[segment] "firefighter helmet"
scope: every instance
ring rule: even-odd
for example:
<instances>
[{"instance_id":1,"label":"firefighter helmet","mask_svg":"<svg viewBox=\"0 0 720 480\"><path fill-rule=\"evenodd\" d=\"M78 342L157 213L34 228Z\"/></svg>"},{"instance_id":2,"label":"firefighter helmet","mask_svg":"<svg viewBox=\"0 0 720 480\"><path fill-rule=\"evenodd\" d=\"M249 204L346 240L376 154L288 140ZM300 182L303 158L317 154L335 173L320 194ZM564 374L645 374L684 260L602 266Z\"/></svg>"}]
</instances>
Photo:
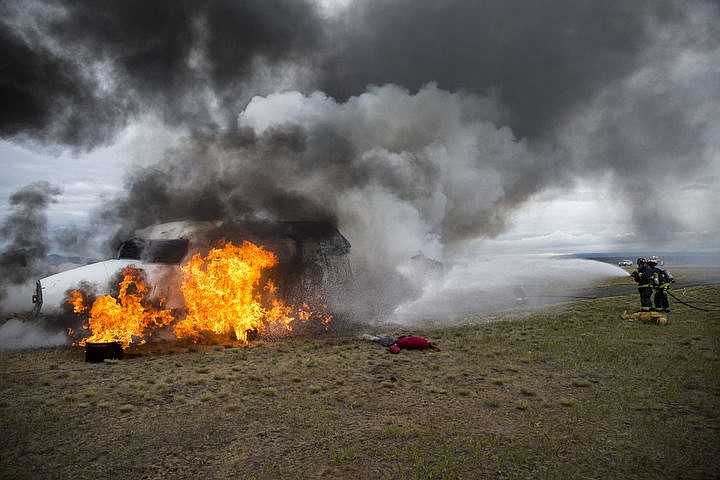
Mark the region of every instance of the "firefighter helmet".
<instances>
[{"instance_id":1,"label":"firefighter helmet","mask_svg":"<svg viewBox=\"0 0 720 480\"><path fill-rule=\"evenodd\" d=\"M639 266L645 265L646 261L645 259L641 257L636 260L636 264Z\"/></svg>"}]
</instances>

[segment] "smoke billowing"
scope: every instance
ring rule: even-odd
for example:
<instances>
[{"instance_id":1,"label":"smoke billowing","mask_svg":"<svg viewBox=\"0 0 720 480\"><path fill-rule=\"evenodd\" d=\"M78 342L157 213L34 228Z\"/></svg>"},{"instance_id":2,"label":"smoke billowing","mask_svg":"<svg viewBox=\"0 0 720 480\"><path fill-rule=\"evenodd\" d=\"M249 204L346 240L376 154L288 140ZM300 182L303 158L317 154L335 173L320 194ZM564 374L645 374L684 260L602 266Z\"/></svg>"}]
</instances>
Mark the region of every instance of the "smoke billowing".
<instances>
[{"instance_id":1,"label":"smoke billowing","mask_svg":"<svg viewBox=\"0 0 720 480\"><path fill-rule=\"evenodd\" d=\"M711 202L718 181L720 90L720 10L716 2L700 0L609 2L557 0L419 2L406 0L353 2L329 15L310 0L110 2L5 1L0 8L1 97L0 136L23 145L89 150L111 143L122 129L150 117L183 136L160 160L128 171L123 195L105 202L94 218L119 228L117 237L154 223L172 220L236 220L251 216L287 220L326 220L337 224L351 242L359 269L387 274L420 252L435 259L451 255L473 240L501 235L525 201L546 190L572 187L576 179L609 181L615 197L627 204L636 229L631 235L655 248L689 236L712 239L720 229L718 214L688 215L688 209Z\"/></svg>"},{"instance_id":2,"label":"smoke billowing","mask_svg":"<svg viewBox=\"0 0 720 480\"><path fill-rule=\"evenodd\" d=\"M41 271L41 262L48 249L46 208L61 191L58 187L44 181L40 181L21 188L10 196L11 213L5 219L0 228L0 238L5 241L0 252L0 301L5 297L7 285L18 284L30 279Z\"/></svg>"},{"instance_id":3,"label":"smoke billowing","mask_svg":"<svg viewBox=\"0 0 720 480\"><path fill-rule=\"evenodd\" d=\"M421 250L440 256L440 246L504 230L505 213L552 178L561 183L564 177L547 171L546 176L526 167L536 161L556 161L548 152L535 153L526 141L516 139L508 128L497 127L489 120L499 115L495 99L468 94L452 94L429 84L414 95L396 86L378 87L343 104L319 92L305 97L295 91L254 98L240 115L236 132L190 137L182 149L169 152L165 161L128 177L127 196L101 213L105 219L114 215L134 226L177 219L206 220L233 219L253 215L285 220L323 220L340 224L364 252L379 244L387 248L379 254L391 256L393 264Z\"/></svg>"},{"instance_id":4,"label":"smoke billowing","mask_svg":"<svg viewBox=\"0 0 720 480\"><path fill-rule=\"evenodd\" d=\"M371 0L354 4L338 28L346 30L340 36L340 54L330 58L326 74L321 78L321 88L333 95L345 98L363 90L367 84L397 83L415 91L430 80L436 81L440 87L451 91L466 90L479 93L497 88L502 103L508 106L512 128L519 136L535 136L552 130L581 102L611 81L634 70L641 61L640 54L651 40L650 21L673 22L685 14L683 5L670 1L646 2L606 2L553 0L542 2L477 2L458 0L427 2Z\"/></svg>"},{"instance_id":5,"label":"smoke billowing","mask_svg":"<svg viewBox=\"0 0 720 480\"><path fill-rule=\"evenodd\" d=\"M4 73L0 85L0 97L6 107L0 122L0 133L4 136L27 138L47 144L59 143L81 148L90 148L112 140L113 134L142 112L152 111L169 124L187 126L192 129L226 126L230 114L243 99L244 85L259 69L272 76L284 73L271 70L285 59L310 55L318 46L322 28L311 4L293 0L221 1L95 2L70 0L65 2L24 1L3 2L0 41Z\"/></svg>"},{"instance_id":6,"label":"smoke billowing","mask_svg":"<svg viewBox=\"0 0 720 480\"><path fill-rule=\"evenodd\" d=\"M65 330L50 330L37 323L30 323L24 322L18 319L10 319L0 326L0 350L18 350L20 349L68 345L68 338Z\"/></svg>"}]
</instances>

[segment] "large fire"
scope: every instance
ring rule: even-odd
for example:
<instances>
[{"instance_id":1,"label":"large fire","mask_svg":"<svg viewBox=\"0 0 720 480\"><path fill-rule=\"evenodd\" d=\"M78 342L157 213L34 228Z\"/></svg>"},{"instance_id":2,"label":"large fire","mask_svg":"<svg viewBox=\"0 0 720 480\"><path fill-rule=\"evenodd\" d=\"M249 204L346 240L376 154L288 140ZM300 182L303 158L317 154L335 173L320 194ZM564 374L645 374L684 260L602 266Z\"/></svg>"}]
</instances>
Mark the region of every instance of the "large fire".
<instances>
[{"instance_id":1,"label":"large fire","mask_svg":"<svg viewBox=\"0 0 720 480\"><path fill-rule=\"evenodd\" d=\"M269 298L274 304L269 310L263 306L262 290L274 295L274 286L270 280L260 289L263 272L277 264L277 258L274 254L246 241L239 248L229 242L222 248L212 249L204 259L199 254L195 254L188 264L182 267L183 277L182 290L188 315L174 327L177 337L198 337L202 331L223 334L233 332L237 340L246 341L248 331L262 331L267 323L280 322L287 326L292 319L286 315L289 311L277 298Z\"/></svg>"},{"instance_id":2,"label":"large fire","mask_svg":"<svg viewBox=\"0 0 720 480\"><path fill-rule=\"evenodd\" d=\"M141 338L145 335L147 330L165 326L174 320L169 310L153 307L145 298L149 289L140 271L132 267L126 267L122 273L123 277L117 299L109 295L98 297L92 305L88 322L88 328L91 335L80 342L83 346L87 342L120 342L124 348L134 341L134 337ZM80 313L87 309L82 302L82 294L75 289L71 294L71 299L75 312Z\"/></svg>"},{"instance_id":3,"label":"large fire","mask_svg":"<svg viewBox=\"0 0 720 480\"><path fill-rule=\"evenodd\" d=\"M279 335L292 331L293 325L306 323L315 317L325 326L331 321L331 316L325 312L314 313L306 303L301 307L285 305L268 273L279 262L275 254L245 240L240 247L230 242L209 251L205 257L195 254L187 264L181 267L182 281L180 288L184 298L186 315L174 324L174 332L177 338L188 338L199 342L205 334L234 336L238 341L247 342L249 333ZM103 296L97 299L90 310L89 325L91 336L80 343L118 341L126 347L134 340L142 337L152 329L166 326L175 320L169 310L154 307L145 299L149 289L137 270L130 267L124 271L118 298ZM80 292L75 289L68 300L73 306L75 312L80 314L87 310Z\"/></svg>"}]
</instances>

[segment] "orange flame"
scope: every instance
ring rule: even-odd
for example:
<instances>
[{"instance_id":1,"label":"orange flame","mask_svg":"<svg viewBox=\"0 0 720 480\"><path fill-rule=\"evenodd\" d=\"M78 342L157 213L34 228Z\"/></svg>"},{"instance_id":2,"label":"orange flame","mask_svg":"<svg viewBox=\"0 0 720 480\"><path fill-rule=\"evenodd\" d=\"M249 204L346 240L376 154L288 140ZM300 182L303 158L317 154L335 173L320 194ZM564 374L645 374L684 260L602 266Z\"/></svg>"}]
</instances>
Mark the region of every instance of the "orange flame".
<instances>
[{"instance_id":1,"label":"orange flame","mask_svg":"<svg viewBox=\"0 0 720 480\"><path fill-rule=\"evenodd\" d=\"M98 297L90 309L89 328L91 335L80 342L81 346L88 342L120 342L125 349L133 341L133 337L143 337L147 330L161 327L170 324L174 319L169 310L155 308L144 300L149 288L144 282L140 271L132 267L127 267L122 273L123 277L117 299L109 295ZM75 299L79 298L82 306L82 295L76 290L71 293L71 298Z\"/></svg>"},{"instance_id":2,"label":"orange flame","mask_svg":"<svg viewBox=\"0 0 720 480\"><path fill-rule=\"evenodd\" d=\"M68 299L68 303L72 304L74 313L85 313L87 310L87 306L84 305L84 300L81 292L77 290L73 290L70 294L70 298Z\"/></svg>"},{"instance_id":3,"label":"orange flame","mask_svg":"<svg viewBox=\"0 0 720 480\"><path fill-rule=\"evenodd\" d=\"M190 338L196 341L201 340L204 334L227 335L233 334L238 341L247 342L249 332L271 336L281 336L292 331L294 325L303 325L317 318L326 329L333 317L323 311L315 312L305 303L300 307L286 305L278 296L277 289L267 273L279 262L275 254L245 240L239 248L228 241L222 248L213 248L204 258L197 253L181 269L183 276L180 288L184 297L186 316L174 324L174 331L176 338ZM137 337L143 337L153 329L166 326L175 320L169 310L155 308L144 300L149 290L139 270L129 267L124 270L118 298L107 295L97 298L90 309L89 328L91 335L78 343L119 341L126 347ZM74 290L67 301L73 305L75 313L87 313L81 292Z\"/></svg>"},{"instance_id":4,"label":"orange flame","mask_svg":"<svg viewBox=\"0 0 720 480\"><path fill-rule=\"evenodd\" d=\"M222 248L214 248L203 258L198 254L194 255L188 264L182 268L184 276L181 288L184 296L188 316L176 324L175 332L178 337L192 337L199 338L203 331L219 334L233 333L238 340L247 342L248 332L253 331L262 332L270 325L282 325L286 330L293 319L287 315L291 309L275 297L275 288L271 281L266 281L263 289L259 288L263 279L263 272L277 265L277 258L273 253L245 240L239 248L229 242ZM271 308L267 308L263 306L262 290L270 297Z\"/></svg>"}]
</instances>

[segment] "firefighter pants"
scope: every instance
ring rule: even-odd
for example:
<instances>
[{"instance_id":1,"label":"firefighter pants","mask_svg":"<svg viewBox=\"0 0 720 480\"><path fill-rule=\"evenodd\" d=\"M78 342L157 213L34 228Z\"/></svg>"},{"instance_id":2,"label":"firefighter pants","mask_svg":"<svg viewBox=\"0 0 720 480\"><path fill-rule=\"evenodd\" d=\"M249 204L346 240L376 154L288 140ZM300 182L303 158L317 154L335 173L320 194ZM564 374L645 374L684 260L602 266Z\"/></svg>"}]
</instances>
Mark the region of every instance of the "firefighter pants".
<instances>
[{"instance_id":1,"label":"firefighter pants","mask_svg":"<svg viewBox=\"0 0 720 480\"><path fill-rule=\"evenodd\" d=\"M654 305L656 309L661 310L669 310L669 304L667 292L664 288L660 288L656 290L654 298Z\"/></svg>"},{"instance_id":2,"label":"firefighter pants","mask_svg":"<svg viewBox=\"0 0 720 480\"><path fill-rule=\"evenodd\" d=\"M651 285L646 287L639 287L638 290L640 295L641 309L643 311L650 311L652 307L652 297L653 289Z\"/></svg>"}]
</instances>

